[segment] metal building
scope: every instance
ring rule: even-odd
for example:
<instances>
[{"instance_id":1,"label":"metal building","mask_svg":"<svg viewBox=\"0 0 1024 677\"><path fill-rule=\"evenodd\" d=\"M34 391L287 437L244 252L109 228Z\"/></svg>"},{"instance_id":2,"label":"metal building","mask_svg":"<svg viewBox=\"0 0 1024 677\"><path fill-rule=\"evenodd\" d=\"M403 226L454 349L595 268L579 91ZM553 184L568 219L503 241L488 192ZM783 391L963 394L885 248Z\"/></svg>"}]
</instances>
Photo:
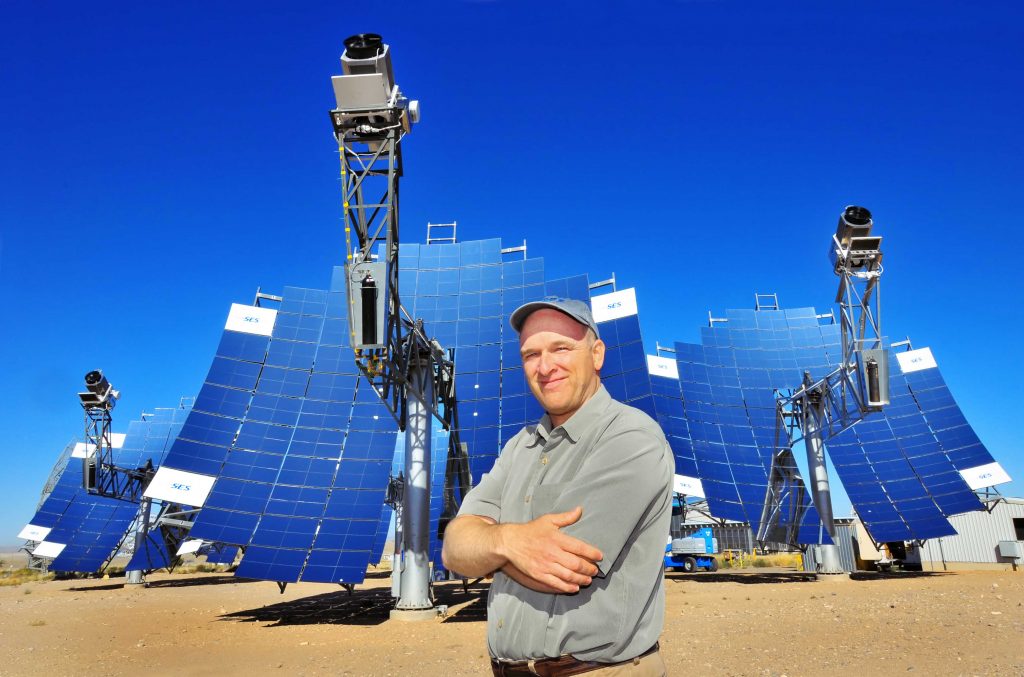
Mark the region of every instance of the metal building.
<instances>
[{"instance_id":1,"label":"metal building","mask_svg":"<svg viewBox=\"0 0 1024 677\"><path fill-rule=\"evenodd\" d=\"M920 549L921 565L924 571L962 570L967 569L1016 570L1024 564L1019 555L1024 548L1024 498L1004 498L997 503L990 512L972 512L950 517L950 521L957 531L957 535L927 540ZM1016 550L1018 557L1006 556L1011 550Z\"/></svg>"}]
</instances>

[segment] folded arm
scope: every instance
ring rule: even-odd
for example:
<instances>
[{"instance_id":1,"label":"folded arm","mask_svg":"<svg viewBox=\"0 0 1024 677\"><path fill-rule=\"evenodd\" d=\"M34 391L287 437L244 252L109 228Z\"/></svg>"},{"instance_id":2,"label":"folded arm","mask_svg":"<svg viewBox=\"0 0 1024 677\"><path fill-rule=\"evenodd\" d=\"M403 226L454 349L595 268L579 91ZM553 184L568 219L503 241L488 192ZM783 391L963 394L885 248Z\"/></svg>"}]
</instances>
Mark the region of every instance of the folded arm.
<instances>
[{"instance_id":1,"label":"folded arm","mask_svg":"<svg viewBox=\"0 0 1024 677\"><path fill-rule=\"evenodd\" d=\"M508 523L499 524L489 517L468 514L459 516L449 524L445 531L442 555L445 567L466 576L481 577L500 570L521 585L541 592L552 593L575 593L583 586L589 585L598 571L596 564L602 557L602 552L587 543L563 533L561 529L578 521L582 514L582 507L577 507L564 513L543 515L532 521L520 524Z\"/></svg>"}]
</instances>

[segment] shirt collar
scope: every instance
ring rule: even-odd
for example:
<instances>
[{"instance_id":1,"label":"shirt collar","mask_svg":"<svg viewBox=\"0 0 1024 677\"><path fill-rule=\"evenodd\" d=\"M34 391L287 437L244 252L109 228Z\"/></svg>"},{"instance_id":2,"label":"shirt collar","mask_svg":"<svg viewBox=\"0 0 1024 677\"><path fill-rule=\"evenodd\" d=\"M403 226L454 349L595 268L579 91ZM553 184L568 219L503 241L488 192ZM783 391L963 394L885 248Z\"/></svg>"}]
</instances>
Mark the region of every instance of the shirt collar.
<instances>
[{"instance_id":1,"label":"shirt collar","mask_svg":"<svg viewBox=\"0 0 1024 677\"><path fill-rule=\"evenodd\" d=\"M572 443L576 443L585 430L589 428L598 421L611 399L602 383L598 389L572 416L560 426ZM550 417L546 412L535 429L534 442L546 441L554 431L552 426Z\"/></svg>"}]
</instances>

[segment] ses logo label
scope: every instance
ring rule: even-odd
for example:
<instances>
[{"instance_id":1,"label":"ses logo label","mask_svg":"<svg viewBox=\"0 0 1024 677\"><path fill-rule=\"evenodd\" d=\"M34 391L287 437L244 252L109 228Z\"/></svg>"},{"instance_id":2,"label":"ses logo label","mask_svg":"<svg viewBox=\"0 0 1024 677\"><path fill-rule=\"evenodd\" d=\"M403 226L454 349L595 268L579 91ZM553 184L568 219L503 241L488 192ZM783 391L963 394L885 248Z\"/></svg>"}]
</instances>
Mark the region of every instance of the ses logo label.
<instances>
[{"instance_id":1,"label":"ses logo label","mask_svg":"<svg viewBox=\"0 0 1024 677\"><path fill-rule=\"evenodd\" d=\"M896 357L899 363L901 370L905 373L909 373L937 367L937 364L929 348L922 348L902 353L896 353Z\"/></svg>"},{"instance_id":2,"label":"ses logo label","mask_svg":"<svg viewBox=\"0 0 1024 677\"><path fill-rule=\"evenodd\" d=\"M226 323L224 328L233 331L266 336L271 336L276 317L276 310L233 303Z\"/></svg>"},{"instance_id":3,"label":"ses logo label","mask_svg":"<svg viewBox=\"0 0 1024 677\"><path fill-rule=\"evenodd\" d=\"M591 297L594 320L599 323L626 317L637 313L635 290L631 289L623 290L604 295Z\"/></svg>"},{"instance_id":4,"label":"ses logo label","mask_svg":"<svg viewBox=\"0 0 1024 677\"><path fill-rule=\"evenodd\" d=\"M160 467L144 493L147 498L155 498L159 500L185 502L192 506L199 507L203 506L215 480L212 476L188 472L167 467Z\"/></svg>"}]
</instances>

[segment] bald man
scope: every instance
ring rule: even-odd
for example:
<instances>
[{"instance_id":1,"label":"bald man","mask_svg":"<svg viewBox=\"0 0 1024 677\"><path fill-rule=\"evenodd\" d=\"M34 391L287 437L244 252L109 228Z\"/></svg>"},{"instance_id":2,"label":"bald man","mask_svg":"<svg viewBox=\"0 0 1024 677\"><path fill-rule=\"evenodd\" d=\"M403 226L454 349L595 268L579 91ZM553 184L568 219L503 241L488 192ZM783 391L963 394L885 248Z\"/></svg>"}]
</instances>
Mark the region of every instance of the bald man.
<instances>
[{"instance_id":1,"label":"bald man","mask_svg":"<svg viewBox=\"0 0 1024 677\"><path fill-rule=\"evenodd\" d=\"M674 460L661 428L647 414L612 399L599 380L606 351L587 303L569 299L551 298L521 306L511 315L511 325L518 333L524 373L532 392L547 413L537 425L526 426L506 444L494 466L464 500L458 516L445 530L443 555L446 568L468 577L494 576L488 599L488 643L494 675L664 675L665 667L657 648L664 617L663 551L669 531Z\"/></svg>"}]
</instances>

